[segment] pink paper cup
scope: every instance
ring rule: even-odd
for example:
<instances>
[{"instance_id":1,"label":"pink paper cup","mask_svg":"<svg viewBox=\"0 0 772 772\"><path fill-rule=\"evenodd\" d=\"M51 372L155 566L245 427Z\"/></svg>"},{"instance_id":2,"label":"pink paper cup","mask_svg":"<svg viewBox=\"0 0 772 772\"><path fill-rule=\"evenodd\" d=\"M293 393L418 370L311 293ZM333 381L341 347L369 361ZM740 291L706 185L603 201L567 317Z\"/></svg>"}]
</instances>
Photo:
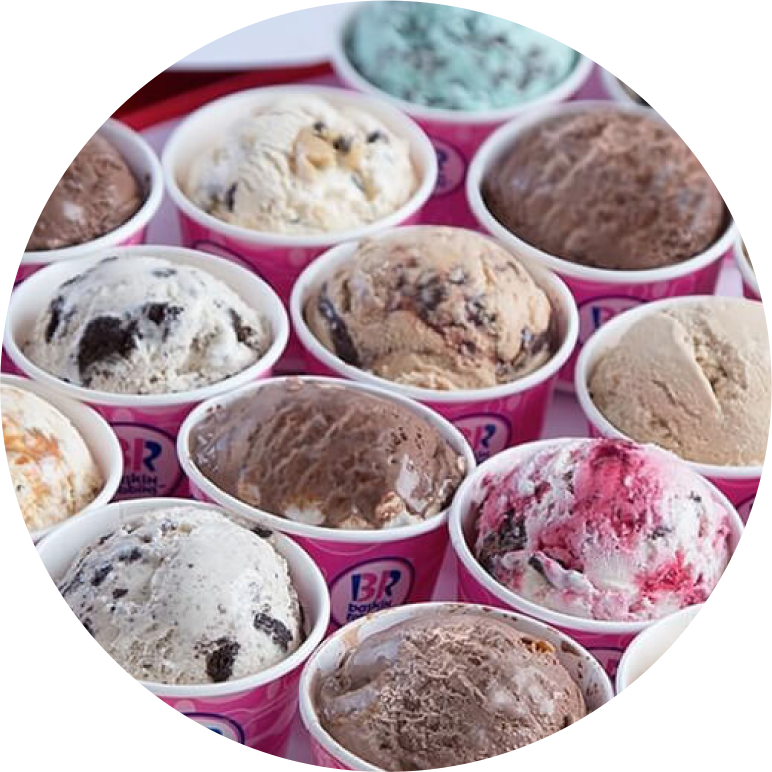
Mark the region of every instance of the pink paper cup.
<instances>
[{"instance_id":1,"label":"pink paper cup","mask_svg":"<svg viewBox=\"0 0 772 772\"><path fill-rule=\"evenodd\" d=\"M456 426L464 434L479 462L509 446L538 439L541 434L559 370L570 357L576 343L578 328L578 315L572 296L565 284L554 273L528 261L523 261L536 282L549 296L558 316L560 345L551 360L531 374L513 382L483 389L443 391L414 387L392 382L345 363L320 343L305 323L304 308L308 297L340 266L351 261L359 245L351 242L332 249L305 270L295 285L290 303L291 321L304 350L306 372L319 375L334 375L349 380L373 385L416 401L434 410ZM413 226L412 230L418 231L428 226Z\"/></svg>"},{"instance_id":2,"label":"pink paper cup","mask_svg":"<svg viewBox=\"0 0 772 772\"><path fill-rule=\"evenodd\" d=\"M469 112L429 107L402 100L380 89L362 76L349 60L344 46L348 30L361 4L356 3L344 19L336 36L336 44L332 56L333 66L339 79L350 88L373 96L410 116L427 132L435 148L439 170L436 187L424 210L424 222L476 228L477 222L468 204L464 191L464 184L470 162L478 148L491 133L505 122L545 105L567 101L575 97L592 75L595 62L579 54L575 68L565 80L545 95L515 107Z\"/></svg>"},{"instance_id":3,"label":"pink paper cup","mask_svg":"<svg viewBox=\"0 0 772 772\"><path fill-rule=\"evenodd\" d=\"M78 120L92 127L120 152L145 190L145 201L135 214L119 227L91 241L73 246L29 252L0 251L0 309L15 286L43 266L76 257L81 257L104 247L111 247L123 244L139 244L144 242L148 224L158 211L163 197L163 178L159 161L152 149L140 135L122 123L99 113L56 102L13 101L0 103L0 118L21 115L48 115ZM0 371L13 372L14 367L4 350L0 349Z\"/></svg>"},{"instance_id":4,"label":"pink paper cup","mask_svg":"<svg viewBox=\"0 0 772 772\"><path fill-rule=\"evenodd\" d=\"M380 769L354 755L332 738L321 725L315 704L315 694L320 680L337 669L348 652L368 638L403 622L429 613L473 610L506 620L522 632L552 644L560 661L581 689L589 712L596 710L613 698L614 692L608 677L596 659L580 645L559 630L528 617L498 608L448 603L424 603L375 613L351 623L325 640L305 665L300 684L300 713L305 728L309 735L312 755L317 765L337 769L360 770Z\"/></svg>"},{"instance_id":5,"label":"pink paper cup","mask_svg":"<svg viewBox=\"0 0 772 772\"><path fill-rule=\"evenodd\" d=\"M626 731L629 748L629 772L700 772L700 769L678 757L658 741L642 723L632 704L633 692L642 676L662 659L670 647L686 636L702 628L731 619L762 619L772 622L772 600L743 598L739 600L726 600L692 607L661 620L638 636L630 645L620 663L616 681L617 701Z\"/></svg>"},{"instance_id":6,"label":"pink paper cup","mask_svg":"<svg viewBox=\"0 0 772 772\"><path fill-rule=\"evenodd\" d=\"M201 507L205 505L181 499L146 499L109 505L66 523L31 552L19 578L18 598L21 615L33 641L39 685L44 707L63 722L155 769L169 772L185 770L227 770L280 772L298 699L298 682L302 665L323 638L330 610L329 599L321 574L307 554L290 540L278 535L274 546L286 559L306 617L306 641L287 659L255 675L218 684L166 685L115 675L83 661L60 646L42 628L33 611L34 602L63 575L81 548L145 513L162 507L180 505Z\"/></svg>"},{"instance_id":7,"label":"pink paper cup","mask_svg":"<svg viewBox=\"0 0 772 772\"><path fill-rule=\"evenodd\" d=\"M123 451L124 473L118 493L120 499L150 496L187 495L187 485L177 459L176 439L179 428L187 414L199 403L249 382L270 376L273 367L285 347L288 334L288 320L282 304L267 284L248 271L228 261L206 254L176 247L160 246L114 248L99 254L46 267L16 288L10 302L4 342L11 360L23 374L65 396L89 405L102 415L113 428ZM219 383L189 391L160 395L127 395L94 390L64 382L39 368L24 355L22 349L39 315L65 280L82 272L108 255L128 259L141 256L152 256L199 268L223 281L251 306L262 310L272 330L273 341L267 352L249 368Z\"/></svg>"},{"instance_id":8,"label":"pink paper cup","mask_svg":"<svg viewBox=\"0 0 772 772\"><path fill-rule=\"evenodd\" d=\"M566 282L576 301L579 312L579 336L576 350L559 374L559 385L568 390L573 390L574 370L579 352L593 332L619 313L642 304L668 297L705 294L713 294L724 256L731 256L737 234L734 223L730 222L723 234L710 248L698 255L675 265L656 269L619 271L583 266L541 251L523 240L503 226L488 209L482 197L482 185L490 170L496 167L520 135L532 127L559 115L566 115L601 109L614 109L629 113L660 117L648 107L631 104L614 104L602 101L587 101L548 107L505 125L490 136L477 153L470 167L467 179L467 194L471 208L482 227L505 244L516 254L554 271Z\"/></svg>"},{"instance_id":9,"label":"pink paper cup","mask_svg":"<svg viewBox=\"0 0 772 772\"><path fill-rule=\"evenodd\" d=\"M180 463L189 479L192 493L198 499L211 501L249 521L289 535L305 549L320 568L330 589L332 625L337 627L372 611L431 599L448 543L447 510L418 524L379 530L343 530L303 524L255 508L222 491L197 468L190 454L190 431L209 413L247 394L260 398L260 388L270 383L285 382L287 378L277 378L248 386L200 405L189 416L180 430L178 444ZM468 474L475 466L473 454L459 431L432 411L405 398L372 386L321 378L300 378L317 382L338 384L352 391L369 393L398 403L432 424L465 460Z\"/></svg>"},{"instance_id":10,"label":"pink paper cup","mask_svg":"<svg viewBox=\"0 0 772 772\"><path fill-rule=\"evenodd\" d=\"M77 518L86 513L103 507L110 502L116 493L122 479L123 459L120 446L116 436L109 424L96 412L85 405L63 396L57 390L29 379L11 375L3 374L0 378L2 384L35 394L58 409L71 423L85 442L91 452L103 479L103 487L93 501L69 519ZM62 525L62 523L29 532L35 544Z\"/></svg>"},{"instance_id":11,"label":"pink paper cup","mask_svg":"<svg viewBox=\"0 0 772 772\"><path fill-rule=\"evenodd\" d=\"M744 252L741 238L738 237L734 245L734 259L742 278L743 294L748 299L760 301L762 300L759 287L758 280L748 258Z\"/></svg>"},{"instance_id":12,"label":"pink paper cup","mask_svg":"<svg viewBox=\"0 0 772 772\"><path fill-rule=\"evenodd\" d=\"M620 16L608 30L604 38L600 58L600 74L603 87L610 98L622 104L637 104L620 81L631 65L635 53L651 34L662 27L663 21L677 16L692 5L691 0L650 0L634 6ZM772 172L772 142L745 142L721 139L717 141L735 162L748 188L752 188Z\"/></svg>"}]
</instances>

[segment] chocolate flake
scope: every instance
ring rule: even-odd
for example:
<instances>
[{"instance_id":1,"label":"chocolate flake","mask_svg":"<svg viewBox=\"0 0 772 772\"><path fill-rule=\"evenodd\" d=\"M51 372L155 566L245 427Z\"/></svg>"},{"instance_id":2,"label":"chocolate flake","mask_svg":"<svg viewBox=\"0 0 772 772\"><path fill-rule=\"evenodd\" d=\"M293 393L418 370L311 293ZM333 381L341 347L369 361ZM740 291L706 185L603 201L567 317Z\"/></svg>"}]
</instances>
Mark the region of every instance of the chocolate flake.
<instances>
[{"instance_id":1,"label":"chocolate flake","mask_svg":"<svg viewBox=\"0 0 772 772\"><path fill-rule=\"evenodd\" d=\"M327 286L325 282L321 288L318 299L318 311L328 323L329 330L336 355L346 363L356 367L360 365L359 356L346 324L338 314L333 304L327 295Z\"/></svg>"},{"instance_id":2,"label":"chocolate flake","mask_svg":"<svg viewBox=\"0 0 772 772\"><path fill-rule=\"evenodd\" d=\"M255 629L260 630L270 635L273 642L281 648L284 652L288 651L289 644L293 639L292 633L287 626L279 620L263 612L258 612L254 618L254 625Z\"/></svg>"},{"instance_id":3,"label":"chocolate flake","mask_svg":"<svg viewBox=\"0 0 772 772\"><path fill-rule=\"evenodd\" d=\"M113 565L110 563L106 563L95 570L91 580L91 586L98 587L110 573L113 569Z\"/></svg>"},{"instance_id":4,"label":"chocolate flake","mask_svg":"<svg viewBox=\"0 0 772 772\"><path fill-rule=\"evenodd\" d=\"M112 596L115 601L127 595L129 590L126 588L115 588L112 592Z\"/></svg>"},{"instance_id":5,"label":"chocolate flake","mask_svg":"<svg viewBox=\"0 0 772 772\"><path fill-rule=\"evenodd\" d=\"M250 345L255 333L254 329L248 325L244 324L242 317L233 309L229 309L229 314L238 342L243 344Z\"/></svg>"}]
</instances>

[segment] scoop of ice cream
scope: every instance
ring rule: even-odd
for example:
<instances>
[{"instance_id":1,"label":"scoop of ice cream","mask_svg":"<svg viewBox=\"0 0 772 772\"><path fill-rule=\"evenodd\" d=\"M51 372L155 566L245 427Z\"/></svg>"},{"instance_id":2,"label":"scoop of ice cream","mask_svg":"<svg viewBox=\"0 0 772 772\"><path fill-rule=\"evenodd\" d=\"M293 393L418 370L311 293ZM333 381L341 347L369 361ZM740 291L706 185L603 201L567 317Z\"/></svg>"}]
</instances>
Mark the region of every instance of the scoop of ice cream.
<instances>
[{"instance_id":1,"label":"scoop of ice cream","mask_svg":"<svg viewBox=\"0 0 772 772\"><path fill-rule=\"evenodd\" d=\"M663 18L649 36L642 38L637 50L621 68L619 75L624 87L634 99L665 111L721 139L769 142L772 138L772 98L769 91L769 82L772 77L772 49L769 45L769 33L772 28L772 5L766 0L695 0L669 12L663 12Z\"/></svg>"},{"instance_id":2,"label":"scoop of ice cream","mask_svg":"<svg viewBox=\"0 0 772 772\"><path fill-rule=\"evenodd\" d=\"M581 691L557 657L552 644L517 631L513 623L477 610L426 613L366 638L348 652L337 669L319 680L315 702L322 726L337 742L359 757L383 770L432 769L477 761L513 750L552 734L582 718L587 712Z\"/></svg>"},{"instance_id":3,"label":"scoop of ice cream","mask_svg":"<svg viewBox=\"0 0 772 772\"><path fill-rule=\"evenodd\" d=\"M84 548L59 583L59 591L81 622L101 646L136 679L167 684L200 684L233 680L253 675L284 660L299 647L303 637L301 608L285 561L268 540L227 519L217 511L181 506L156 509Z\"/></svg>"},{"instance_id":4,"label":"scoop of ice cream","mask_svg":"<svg viewBox=\"0 0 772 772\"><path fill-rule=\"evenodd\" d=\"M87 124L69 118L31 113L27 115L0 115L0 250L19 252L61 248L90 241L123 225L142 205L143 195L134 175L119 152L103 137Z\"/></svg>"},{"instance_id":5,"label":"scoop of ice cream","mask_svg":"<svg viewBox=\"0 0 772 772\"><path fill-rule=\"evenodd\" d=\"M464 461L429 422L407 408L393 401L338 385L290 380L261 387L257 393L245 395L210 413L191 431L190 448L193 462L216 486L237 498L264 511L304 523L342 529L381 529L416 523L437 514L448 505L464 474Z\"/></svg>"},{"instance_id":6,"label":"scoop of ice cream","mask_svg":"<svg viewBox=\"0 0 772 772\"><path fill-rule=\"evenodd\" d=\"M639 681L633 694L633 706L643 724L659 741L675 754L704 772L768 772L772 767L772 735L769 728L772 723L772 624L756 619L732 619L706 626L689 634L669 647L662 660L649 669Z\"/></svg>"},{"instance_id":7,"label":"scoop of ice cream","mask_svg":"<svg viewBox=\"0 0 772 772\"><path fill-rule=\"evenodd\" d=\"M132 394L162 394L194 389L221 381L253 365L270 345L270 328L257 309L250 308L227 284L198 268L148 256L124 258L108 257L62 284L42 311L23 349L27 357L43 370L67 382L101 391Z\"/></svg>"},{"instance_id":8,"label":"scoop of ice cream","mask_svg":"<svg viewBox=\"0 0 772 772\"><path fill-rule=\"evenodd\" d=\"M770 419L770 350L762 303L736 298L714 298L658 311L642 317L624 333L617 344L601 356L590 375L589 386L592 399L610 423L635 441L656 443L690 461L721 465L762 465L765 456Z\"/></svg>"},{"instance_id":9,"label":"scoop of ice cream","mask_svg":"<svg viewBox=\"0 0 772 772\"><path fill-rule=\"evenodd\" d=\"M2 407L2 421L3 435L12 483L25 522L30 532L47 528L77 513L93 501L103 486L103 478L86 443L69 419L51 404L31 392L4 383L0 388Z\"/></svg>"},{"instance_id":10,"label":"scoop of ice cream","mask_svg":"<svg viewBox=\"0 0 772 772\"><path fill-rule=\"evenodd\" d=\"M353 107L336 107L311 92L282 97L271 103L254 109L230 127L209 150L195 159L182 185L188 197L200 208L226 222L254 230L287 234L316 234L354 229L377 221L393 213L408 201L419 184L407 141L396 135L371 114Z\"/></svg>"},{"instance_id":11,"label":"scoop of ice cream","mask_svg":"<svg viewBox=\"0 0 772 772\"><path fill-rule=\"evenodd\" d=\"M322 344L347 363L399 383L435 389L475 389L515 380L537 369L552 357L556 343L551 302L516 258L488 238L462 229L431 227L404 233L397 231L387 237L361 243L350 261L330 276L306 302L306 323Z\"/></svg>"},{"instance_id":12,"label":"scoop of ice cream","mask_svg":"<svg viewBox=\"0 0 772 772\"><path fill-rule=\"evenodd\" d=\"M364 78L391 95L415 104L460 111L476 111L518 106L542 96L562 83L573 72L579 57L573 49L531 29L497 17L457 7L415 2L373 2L364 6L353 19L347 35L346 52L352 64Z\"/></svg>"},{"instance_id":13,"label":"scoop of ice cream","mask_svg":"<svg viewBox=\"0 0 772 772\"><path fill-rule=\"evenodd\" d=\"M576 440L548 447L521 460L510 471L487 478L476 506L476 539L474 551L482 566L507 588L533 602L569 615L612 621L639 621L653 619L707 599L728 563L730 552L730 513L706 482L672 455L654 447L613 440Z\"/></svg>"},{"instance_id":14,"label":"scoop of ice cream","mask_svg":"<svg viewBox=\"0 0 772 772\"><path fill-rule=\"evenodd\" d=\"M548 254L588 266L606 269L632 270L651 269L678 263L704 251L718 239L726 226L728 216L722 198L700 163L677 134L654 114L631 113L617 108L587 109L549 119L525 131L484 179L482 192L489 210L502 224L520 238Z\"/></svg>"}]
</instances>

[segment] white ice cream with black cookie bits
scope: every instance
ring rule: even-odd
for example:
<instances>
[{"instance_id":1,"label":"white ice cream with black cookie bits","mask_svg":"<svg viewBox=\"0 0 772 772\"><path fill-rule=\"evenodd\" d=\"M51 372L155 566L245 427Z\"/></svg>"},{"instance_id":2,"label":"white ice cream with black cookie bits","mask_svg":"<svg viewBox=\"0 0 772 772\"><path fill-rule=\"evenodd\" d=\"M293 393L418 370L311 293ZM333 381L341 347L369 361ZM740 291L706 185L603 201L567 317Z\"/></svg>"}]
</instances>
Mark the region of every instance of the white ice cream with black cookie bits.
<instances>
[{"instance_id":1,"label":"white ice cream with black cookie bits","mask_svg":"<svg viewBox=\"0 0 772 772\"><path fill-rule=\"evenodd\" d=\"M177 505L150 512L84 548L58 584L59 590L77 617L98 642L131 676L143 681L167 684L196 684L217 683L251 676L286 659L303 641L302 612L285 560L272 545L271 540L235 523L217 511Z\"/></svg>"},{"instance_id":2,"label":"white ice cream with black cookie bits","mask_svg":"<svg viewBox=\"0 0 772 772\"><path fill-rule=\"evenodd\" d=\"M217 383L246 369L258 360L271 344L270 327L259 311L250 307L225 283L197 267L150 256L108 257L60 285L39 316L22 350L36 366L64 381L95 390L127 394L164 394L190 390Z\"/></svg>"}]
</instances>

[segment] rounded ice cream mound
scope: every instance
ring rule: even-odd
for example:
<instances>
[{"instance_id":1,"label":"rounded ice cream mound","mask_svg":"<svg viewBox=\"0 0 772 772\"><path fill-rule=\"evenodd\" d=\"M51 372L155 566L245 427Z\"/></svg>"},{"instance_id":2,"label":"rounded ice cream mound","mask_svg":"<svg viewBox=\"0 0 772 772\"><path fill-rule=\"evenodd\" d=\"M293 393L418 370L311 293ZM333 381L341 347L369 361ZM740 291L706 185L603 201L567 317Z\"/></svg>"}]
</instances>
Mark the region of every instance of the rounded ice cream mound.
<instances>
[{"instance_id":1,"label":"rounded ice cream mound","mask_svg":"<svg viewBox=\"0 0 772 772\"><path fill-rule=\"evenodd\" d=\"M519 632L513 624L489 614L471 611L432 613L398 624L363 640L345 655L337 670L319 679L315 701L322 727L343 747L371 764L386 770L434 769L472 762L508 752L553 734L584 717L587 712L582 692L559 660L551 643Z\"/></svg>"},{"instance_id":2,"label":"rounded ice cream mound","mask_svg":"<svg viewBox=\"0 0 772 772\"><path fill-rule=\"evenodd\" d=\"M707 599L717 583L730 558L730 513L705 481L674 456L655 447L614 440L579 440L546 448L517 463L511 471L486 478L477 505L475 555L486 570L504 586L531 602L570 615L599 620L625 622L651 620Z\"/></svg>"},{"instance_id":3,"label":"rounded ice cream mound","mask_svg":"<svg viewBox=\"0 0 772 772\"><path fill-rule=\"evenodd\" d=\"M444 227L427 227L405 232L395 231L387 237L363 242L347 264L337 269L308 300L305 309L306 321L319 342L345 362L396 383L441 390L485 388L516 380L538 369L551 358L558 344L554 315L549 298L515 257L490 239L471 231Z\"/></svg>"},{"instance_id":4,"label":"rounded ice cream mound","mask_svg":"<svg viewBox=\"0 0 772 772\"><path fill-rule=\"evenodd\" d=\"M675 12L663 14L662 24L640 43L638 49L620 69L620 78L625 89L636 101L665 111L721 139L754 142L772 142L772 97L769 91L769 81L772 76L772 49L769 45L769 34L772 29L772 6L765 0L695 0Z\"/></svg>"},{"instance_id":5,"label":"rounded ice cream mound","mask_svg":"<svg viewBox=\"0 0 772 772\"><path fill-rule=\"evenodd\" d=\"M301 608L284 559L267 540L233 522L216 511L180 506L155 510L84 548L61 580L57 588L86 629L113 658L136 679L165 684L196 684L217 683L251 676L284 660L298 648L304 638Z\"/></svg>"},{"instance_id":6,"label":"rounded ice cream mound","mask_svg":"<svg viewBox=\"0 0 772 772\"><path fill-rule=\"evenodd\" d=\"M481 191L491 213L512 233L545 253L590 267L615 270L652 269L672 265L700 254L714 244L728 225L728 213L720 194L701 164L672 128L652 114L630 113L618 108L600 108L553 117L525 131L486 176Z\"/></svg>"},{"instance_id":7,"label":"rounded ice cream mound","mask_svg":"<svg viewBox=\"0 0 772 772\"><path fill-rule=\"evenodd\" d=\"M247 394L210 413L191 431L190 450L193 461L205 477L234 497L263 511L302 523L333 528L372 530L420 523L447 508L465 472L464 461L431 423L406 407L390 400L338 385L291 380L261 386L255 394Z\"/></svg>"},{"instance_id":8,"label":"rounded ice cream mound","mask_svg":"<svg viewBox=\"0 0 772 772\"><path fill-rule=\"evenodd\" d=\"M63 381L95 390L125 394L163 394L185 391L217 383L246 369L257 361L272 343L268 322L223 282L200 269L158 258L133 256L129 258L108 257L62 284L42 311L22 351L37 366Z\"/></svg>"},{"instance_id":9,"label":"rounded ice cream mound","mask_svg":"<svg viewBox=\"0 0 772 772\"><path fill-rule=\"evenodd\" d=\"M558 86L573 72L579 58L573 49L530 28L493 16L457 7L415 2L376 2L367 4L356 14L347 32L345 47L350 62L366 80L391 95L409 102L430 107L470 112L519 106L541 97Z\"/></svg>"},{"instance_id":10,"label":"rounded ice cream mound","mask_svg":"<svg viewBox=\"0 0 772 772\"><path fill-rule=\"evenodd\" d=\"M67 417L45 400L30 392L8 385L0 387L2 410L2 429L12 484L25 522L30 531L42 530L64 520L80 511L95 499L104 483L101 473L86 443Z\"/></svg>"},{"instance_id":11,"label":"rounded ice cream mound","mask_svg":"<svg viewBox=\"0 0 772 772\"><path fill-rule=\"evenodd\" d=\"M364 110L349 106L337 107L312 92L281 97L269 104L257 107L233 124L213 146L195 159L180 185L192 202L208 213L228 223L257 231L294 235L321 234L356 229L375 222L395 212L407 202L418 186L418 177L412 163L409 144Z\"/></svg>"},{"instance_id":12,"label":"rounded ice cream mound","mask_svg":"<svg viewBox=\"0 0 772 772\"><path fill-rule=\"evenodd\" d=\"M27 115L0 115L0 250L20 252L54 249L85 243L116 229L134 215L142 205L144 195L133 173L119 152L100 134L86 123L61 116L32 113Z\"/></svg>"},{"instance_id":13,"label":"rounded ice cream mound","mask_svg":"<svg viewBox=\"0 0 772 772\"><path fill-rule=\"evenodd\" d=\"M772 742L769 731L772 714L772 624L758 619L731 619L696 630L670 647L660 662L654 665L639 681L633 694L633 706L643 724L667 749L704 772L768 772L772 767Z\"/></svg>"}]
</instances>

